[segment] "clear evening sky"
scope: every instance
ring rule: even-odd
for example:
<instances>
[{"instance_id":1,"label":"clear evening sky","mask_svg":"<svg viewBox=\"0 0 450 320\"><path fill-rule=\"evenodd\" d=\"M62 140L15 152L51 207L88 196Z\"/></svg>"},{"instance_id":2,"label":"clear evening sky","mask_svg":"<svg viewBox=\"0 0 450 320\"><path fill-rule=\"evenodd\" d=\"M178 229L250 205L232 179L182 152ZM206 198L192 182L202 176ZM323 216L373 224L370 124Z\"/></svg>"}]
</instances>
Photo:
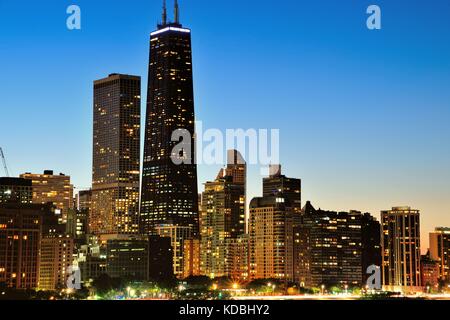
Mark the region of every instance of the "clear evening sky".
<instances>
[{"instance_id":1,"label":"clear evening sky","mask_svg":"<svg viewBox=\"0 0 450 320\"><path fill-rule=\"evenodd\" d=\"M196 116L206 128L279 128L281 137L281 160L285 174L303 179L303 198L324 209L369 211L378 217L380 210L406 204L421 210L423 249L428 245L428 233L436 226L450 226L450 2L446 0L369 0L272 1L266 0L180 0L181 22L193 30L193 46ZM51 169L71 175L74 185L80 188L89 187L91 182L92 134L92 81L114 72L141 75L143 82L142 116L144 121L148 61L149 35L160 18L161 0L108 1L104 0L64 0L30 1L0 0L0 86L1 90L0 145L4 148L10 169L14 175ZM70 32L66 27L66 8L72 4L80 5L82 13L82 30ZM366 26L366 8L372 4L380 5L382 12L382 31L369 31ZM248 197L261 194L261 178L258 167L249 167ZM199 166L199 185L215 178L218 167ZM167 0L171 17L172 1Z\"/></svg>"}]
</instances>

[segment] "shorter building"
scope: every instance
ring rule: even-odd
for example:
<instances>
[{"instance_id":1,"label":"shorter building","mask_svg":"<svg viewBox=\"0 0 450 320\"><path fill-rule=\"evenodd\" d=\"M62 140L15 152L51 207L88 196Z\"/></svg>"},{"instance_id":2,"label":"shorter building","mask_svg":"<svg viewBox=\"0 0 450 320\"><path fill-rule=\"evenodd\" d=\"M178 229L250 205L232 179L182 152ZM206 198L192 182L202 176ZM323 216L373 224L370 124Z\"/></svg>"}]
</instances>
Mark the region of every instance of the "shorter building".
<instances>
[{"instance_id":1,"label":"shorter building","mask_svg":"<svg viewBox=\"0 0 450 320\"><path fill-rule=\"evenodd\" d=\"M350 211L351 215L355 215L361 223L361 248L362 270L362 285L366 284L368 279L370 275L367 271L370 266L374 265L381 268L381 226L379 221L369 213L363 213L356 211Z\"/></svg>"},{"instance_id":2,"label":"shorter building","mask_svg":"<svg viewBox=\"0 0 450 320\"><path fill-rule=\"evenodd\" d=\"M149 280L156 281L170 281L175 279L173 267L174 263L173 262L173 251L170 237L162 237L155 235L151 235L153 236L149 236Z\"/></svg>"},{"instance_id":3,"label":"shorter building","mask_svg":"<svg viewBox=\"0 0 450 320\"><path fill-rule=\"evenodd\" d=\"M231 280L240 282L248 280L249 276L249 239L248 235L242 235L235 238L227 238L225 241L226 252L225 257L226 261L225 262L226 269L225 270L226 274Z\"/></svg>"},{"instance_id":4,"label":"shorter building","mask_svg":"<svg viewBox=\"0 0 450 320\"><path fill-rule=\"evenodd\" d=\"M246 164L240 153L235 150L228 150L227 166L220 170L215 180L205 183L205 190L202 195L202 201L200 221L201 245L202 248L200 260L201 264L201 273L212 278L217 277L226 277L230 276L227 270L231 268L227 263L227 243L235 243L232 239L236 239L245 233L245 229L246 221L245 217L246 189Z\"/></svg>"},{"instance_id":5,"label":"shorter building","mask_svg":"<svg viewBox=\"0 0 450 320\"><path fill-rule=\"evenodd\" d=\"M52 203L61 213L60 221L65 222L65 218L68 212L73 206L73 186L71 183L70 177L63 174L55 175L52 170L45 170L43 174L38 174L26 173L19 176L22 178L31 180L33 191L33 203L42 204Z\"/></svg>"},{"instance_id":6,"label":"shorter building","mask_svg":"<svg viewBox=\"0 0 450 320\"><path fill-rule=\"evenodd\" d=\"M249 236L249 280L262 279L278 279L290 282L294 281L293 240L293 230L296 220L296 215L287 198L271 196L270 197L254 198L250 203Z\"/></svg>"},{"instance_id":7,"label":"shorter building","mask_svg":"<svg viewBox=\"0 0 450 320\"><path fill-rule=\"evenodd\" d=\"M73 264L74 242L70 236L66 235L67 236L49 237L44 237L41 241L40 257L39 280L38 288L42 290L53 290L65 288L69 269Z\"/></svg>"},{"instance_id":8,"label":"shorter building","mask_svg":"<svg viewBox=\"0 0 450 320\"><path fill-rule=\"evenodd\" d=\"M79 247L76 254L76 258L74 264L78 265L81 275L81 283L86 285L90 283L101 275L106 273L106 266L107 262L106 249L103 245L102 247L95 236L88 239L88 243Z\"/></svg>"},{"instance_id":9,"label":"shorter building","mask_svg":"<svg viewBox=\"0 0 450 320\"><path fill-rule=\"evenodd\" d=\"M426 287L428 292L432 289L437 289L439 286L439 262L431 259L428 251L428 254L421 257L421 269L422 281L422 285Z\"/></svg>"},{"instance_id":10,"label":"shorter building","mask_svg":"<svg viewBox=\"0 0 450 320\"><path fill-rule=\"evenodd\" d=\"M31 204L33 195L32 190L32 185L31 181L26 179L20 178L11 178L7 177L5 178L0 178L0 203L14 202L18 203Z\"/></svg>"},{"instance_id":11,"label":"shorter building","mask_svg":"<svg viewBox=\"0 0 450 320\"><path fill-rule=\"evenodd\" d=\"M395 207L390 210L381 211L382 241L382 283L385 290L391 291L416 292L421 290L422 284L422 278L420 270L420 261L421 257L420 250L420 211L406 207Z\"/></svg>"},{"instance_id":12,"label":"shorter building","mask_svg":"<svg viewBox=\"0 0 450 320\"><path fill-rule=\"evenodd\" d=\"M91 210L92 202L92 190L90 189L88 190L83 190L79 191L77 195L77 199L76 208L81 211L82 210L86 210L90 211Z\"/></svg>"},{"instance_id":13,"label":"shorter building","mask_svg":"<svg viewBox=\"0 0 450 320\"><path fill-rule=\"evenodd\" d=\"M184 241L192 238L192 228L189 226L177 226L170 224L164 224L160 225L157 225L155 229L156 230L156 234L162 237L170 238L173 252L173 270L176 277L180 279L183 278L184 273L183 269L184 263L183 251Z\"/></svg>"},{"instance_id":14,"label":"shorter building","mask_svg":"<svg viewBox=\"0 0 450 320\"><path fill-rule=\"evenodd\" d=\"M143 281L148 279L149 269L148 261L149 253L149 242L147 237L133 236L129 236L120 234L122 235L115 235L112 237L106 236L102 236L102 240L106 242L106 273L113 278L120 278L131 279L137 281Z\"/></svg>"},{"instance_id":15,"label":"shorter building","mask_svg":"<svg viewBox=\"0 0 450 320\"><path fill-rule=\"evenodd\" d=\"M0 282L11 288L20 289L34 289L38 287L39 275L39 263L41 244L43 233L50 234L55 230L49 223L54 215L51 207L46 205L27 204L17 203L4 203L0 205Z\"/></svg>"},{"instance_id":16,"label":"shorter building","mask_svg":"<svg viewBox=\"0 0 450 320\"><path fill-rule=\"evenodd\" d=\"M294 178L290 178L282 174L282 170L281 165L270 165L270 172L269 176L263 179L263 197L274 196L283 197L289 200L292 207L296 213L300 213L301 209L301 179Z\"/></svg>"},{"instance_id":17,"label":"shorter building","mask_svg":"<svg viewBox=\"0 0 450 320\"><path fill-rule=\"evenodd\" d=\"M294 227L294 266L295 280L303 287L337 286L341 287L350 286L359 287L366 283L367 278L366 269L372 265L380 266L381 262L380 241L380 223L368 213L363 214L359 211L339 212L316 209L308 201L303 209L300 223Z\"/></svg>"},{"instance_id":18,"label":"shorter building","mask_svg":"<svg viewBox=\"0 0 450 320\"><path fill-rule=\"evenodd\" d=\"M440 227L435 229L435 231L431 232L429 236L430 242L430 258L433 260L438 261L439 267L439 278L445 282L450 284L450 228Z\"/></svg>"},{"instance_id":19,"label":"shorter building","mask_svg":"<svg viewBox=\"0 0 450 320\"><path fill-rule=\"evenodd\" d=\"M89 220L89 211L86 209L70 209L68 212L66 226L66 232L78 243L84 244L87 239L86 238L88 234Z\"/></svg>"},{"instance_id":20,"label":"shorter building","mask_svg":"<svg viewBox=\"0 0 450 320\"><path fill-rule=\"evenodd\" d=\"M200 239L188 239L184 240L183 251L183 261L184 265L183 270L183 279L191 276L201 276L200 267Z\"/></svg>"}]
</instances>

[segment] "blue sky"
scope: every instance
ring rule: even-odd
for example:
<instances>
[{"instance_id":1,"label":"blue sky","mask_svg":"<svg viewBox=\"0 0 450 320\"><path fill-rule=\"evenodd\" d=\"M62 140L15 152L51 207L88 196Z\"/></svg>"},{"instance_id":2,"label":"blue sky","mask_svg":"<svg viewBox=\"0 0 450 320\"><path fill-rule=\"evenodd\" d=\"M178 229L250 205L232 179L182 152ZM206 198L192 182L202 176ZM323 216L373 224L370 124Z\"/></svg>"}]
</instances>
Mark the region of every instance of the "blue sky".
<instances>
[{"instance_id":1,"label":"blue sky","mask_svg":"<svg viewBox=\"0 0 450 320\"><path fill-rule=\"evenodd\" d=\"M205 128L279 128L281 137L281 161L286 175L303 178L303 199L325 209L370 211L378 217L379 211L397 205L410 205L421 210L423 240L426 247L428 231L439 225L450 225L450 18L450 2L446 0L423 1L348 0L284 1L230 0L226 1L180 0L182 24L192 29L195 91L197 120L202 121ZM28 1L0 0L0 85L1 91L0 144L5 150L10 170L15 176L26 171L39 172L48 168L71 175L76 187L89 187L91 179L92 112L92 81L114 72L134 74L143 76L143 98L146 91L149 36L160 16L161 0L108 1L104 0L66 0ZM366 28L366 8L372 4L380 5L382 12L382 30L372 32ZM82 13L82 30L70 32L66 27L66 8L72 4L80 5ZM259 195L261 188L260 168L251 166L249 170L249 197ZM219 167L200 166L199 183L214 179Z\"/></svg>"}]
</instances>

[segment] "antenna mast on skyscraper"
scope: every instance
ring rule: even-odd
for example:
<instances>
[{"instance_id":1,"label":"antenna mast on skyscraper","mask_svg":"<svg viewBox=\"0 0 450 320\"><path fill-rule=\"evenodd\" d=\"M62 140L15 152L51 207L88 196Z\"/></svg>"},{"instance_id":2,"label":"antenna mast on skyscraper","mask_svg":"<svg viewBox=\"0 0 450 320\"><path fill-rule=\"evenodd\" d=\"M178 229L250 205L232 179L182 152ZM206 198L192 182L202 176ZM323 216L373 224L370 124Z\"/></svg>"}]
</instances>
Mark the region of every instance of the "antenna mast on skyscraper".
<instances>
[{"instance_id":1,"label":"antenna mast on skyscraper","mask_svg":"<svg viewBox=\"0 0 450 320\"><path fill-rule=\"evenodd\" d=\"M164 27L167 23L167 15L166 0L163 0L163 5L162 20L162 24Z\"/></svg>"},{"instance_id":2,"label":"antenna mast on skyscraper","mask_svg":"<svg viewBox=\"0 0 450 320\"><path fill-rule=\"evenodd\" d=\"M175 0L174 9L174 15L175 23L178 24L179 24L179 9L178 2L179 1Z\"/></svg>"}]
</instances>

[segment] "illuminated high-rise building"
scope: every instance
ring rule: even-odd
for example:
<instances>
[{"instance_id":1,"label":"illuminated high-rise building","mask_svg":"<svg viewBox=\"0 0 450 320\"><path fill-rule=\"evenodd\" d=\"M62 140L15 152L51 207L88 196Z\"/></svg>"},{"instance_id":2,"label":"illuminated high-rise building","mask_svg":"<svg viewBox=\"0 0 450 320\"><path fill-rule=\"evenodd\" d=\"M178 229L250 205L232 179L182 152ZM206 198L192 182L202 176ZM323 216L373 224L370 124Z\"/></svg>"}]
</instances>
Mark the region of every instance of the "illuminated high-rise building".
<instances>
[{"instance_id":1,"label":"illuminated high-rise building","mask_svg":"<svg viewBox=\"0 0 450 320\"><path fill-rule=\"evenodd\" d=\"M243 234L235 238L227 238L225 241L226 254L225 255L225 273L227 277L234 281L247 281L249 276L249 238L247 234Z\"/></svg>"},{"instance_id":2,"label":"illuminated high-rise building","mask_svg":"<svg viewBox=\"0 0 450 320\"><path fill-rule=\"evenodd\" d=\"M67 235L59 235L61 236L48 237L44 237L41 239L40 254L39 281L38 288L42 290L53 290L66 287L66 283L68 275L69 268L72 267L74 250L74 239Z\"/></svg>"},{"instance_id":3,"label":"illuminated high-rise building","mask_svg":"<svg viewBox=\"0 0 450 320\"><path fill-rule=\"evenodd\" d=\"M224 175L232 178L233 183L242 185L246 186L246 179L247 165L240 152L236 150L227 150L227 165L224 169Z\"/></svg>"},{"instance_id":4,"label":"illuminated high-rise building","mask_svg":"<svg viewBox=\"0 0 450 320\"><path fill-rule=\"evenodd\" d=\"M163 225L155 226L155 233L161 237L170 239L170 243L172 247L173 259L173 274L178 278L183 278L184 274L184 265L185 267L184 258L184 242L193 238L192 233L192 228L189 226L178 226L169 224Z\"/></svg>"},{"instance_id":5,"label":"illuminated high-rise building","mask_svg":"<svg viewBox=\"0 0 450 320\"><path fill-rule=\"evenodd\" d=\"M249 237L249 277L251 280L258 279L278 279L288 282L294 281L293 236L293 229L296 222L297 214L291 206L288 199L272 196L267 197L255 198L250 202Z\"/></svg>"},{"instance_id":6,"label":"illuminated high-rise building","mask_svg":"<svg viewBox=\"0 0 450 320\"><path fill-rule=\"evenodd\" d=\"M140 158L140 118L141 82L140 77L136 76L119 74L111 74L106 78L94 81L94 107L93 113L94 117L92 191L90 218L90 231L94 234L132 234L138 232L138 217Z\"/></svg>"},{"instance_id":7,"label":"illuminated high-rise building","mask_svg":"<svg viewBox=\"0 0 450 320\"><path fill-rule=\"evenodd\" d=\"M57 225L58 221L54 208L48 204L29 204L9 202L10 203L0 203L0 283L6 284L7 287L18 289L34 289L38 287L39 283L41 248L41 240L45 237L50 237L54 236L58 229Z\"/></svg>"},{"instance_id":8,"label":"illuminated high-rise building","mask_svg":"<svg viewBox=\"0 0 450 320\"><path fill-rule=\"evenodd\" d=\"M289 178L282 174L281 169L281 165L271 165L269 177L263 179L263 197L274 196L283 197L288 199L296 213L300 213L301 209L301 180L296 178Z\"/></svg>"},{"instance_id":9,"label":"illuminated high-rise building","mask_svg":"<svg viewBox=\"0 0 450 320\"><path fill-rule=\"evenodd\" d=\"M217 277L228 276L228 270L234 269L226 265L233 259L227 259L227 245L234 243L228 239L235 239L245 233L245 204L246 164L239 152L235 150L231 150L228 154L228 163L226 167L220 170L215 180L205 183L205 190L202 195L202 203L200 224L201 240L201 273L213 277Z\"/></svg>"},{"instance_id":10,"label":"illuminated high-rise building","mask_svg":"<svg viewBox=\"0 0 450 320\"><path fill-rule=\"evenodd\" d=\"M175 3L175 17L174 22L168 22L165 5L163 11L163 18L156 31L152 32L150 38L150 49L146 122L141 195L140 220L141 232L149 234L155 234L155 225L168 225L190 227L194 237L198 235L198 206L197 167L195 163L194 106L191 41L191 31L180 24L179 17L178 3ZM181 139L177 134L183 135Z\"/></svg>"},{"instance_id":11,"label":"illuminated high-rise building","mask_svg":"<svg viewBox=\"0 0 450 320\"><path fill-rule=\"evenodd\" d=\"M421 282L420 261L421 257L420 246L420 212L409 207L395 207L391 210L381 211L382 237L381 236L382 247L382 282L385 287L390 290L413 291L421 286Z\"/></svg>"},{"instance_id":12,"label":"illuminated high-rise building","mask_svg":"<svg viewBox=\"0 0 450 320\"><path fill-rule=\"evenodd\" d=\"M73 206L73 186L70 177L62 173L56 174L51 170L46 170L41 174L26 173L19 176L22 178L27 179L32 181L33 197L32 203L41 204L52 203L56 208L60 214L60 222L66 222L68 212Z\"/></svg>"},{"instance_id":13,"label":"illuminated high-rise building","mask_svg":"<svg viewBox=\"0 0 450 320\"><path fill-rule=\"evenodd\" d=\"M429 251L427 254L421 256L421 268L422 286L427 287L427 291L434 290L438 288L439 286L440 274L439 261L434 260L430 258Z\"/></svg>"},{"instance_id":14,"label":"illuminated high-rise building","mask_svg":"<svg viewBox=\"0 0 450 320\"><path fill-rule=\"evenodd\" d=\"M430 256L431 259L439 263L439 278L447 282L450 282L450 228L439 227L429 234Z\"/></svg>"},{"instance_id":15,"label":"illuminated high-rise building","mask_svg":"<svg viewBox=\"0 0 450 320\"><path fill-rule=\"evenodd\" d=\"M183 271L183 278L187 278L193 276L201 276L200 265L200 239L188 239L184 240L183 249L183 264L184 262Z\"/></svg>"},{"instance_id":16,"label":"illuminated high-rise building","mask_svg":"<svg viewBox=\"0 0 450 320\"><path fill-rule=\"evenodd\" d=\"M380 236L380 223L368 213L362 213L358 211L343 212L329 211L314 208L308 200L302 211L300 222L294 229L294 265L295 279L301 286L312 287L324 287L340 286L359 287L367 281L366 271L368 266L374 265L379 266L381 261Z\"/></svg>"}]
</instances>

